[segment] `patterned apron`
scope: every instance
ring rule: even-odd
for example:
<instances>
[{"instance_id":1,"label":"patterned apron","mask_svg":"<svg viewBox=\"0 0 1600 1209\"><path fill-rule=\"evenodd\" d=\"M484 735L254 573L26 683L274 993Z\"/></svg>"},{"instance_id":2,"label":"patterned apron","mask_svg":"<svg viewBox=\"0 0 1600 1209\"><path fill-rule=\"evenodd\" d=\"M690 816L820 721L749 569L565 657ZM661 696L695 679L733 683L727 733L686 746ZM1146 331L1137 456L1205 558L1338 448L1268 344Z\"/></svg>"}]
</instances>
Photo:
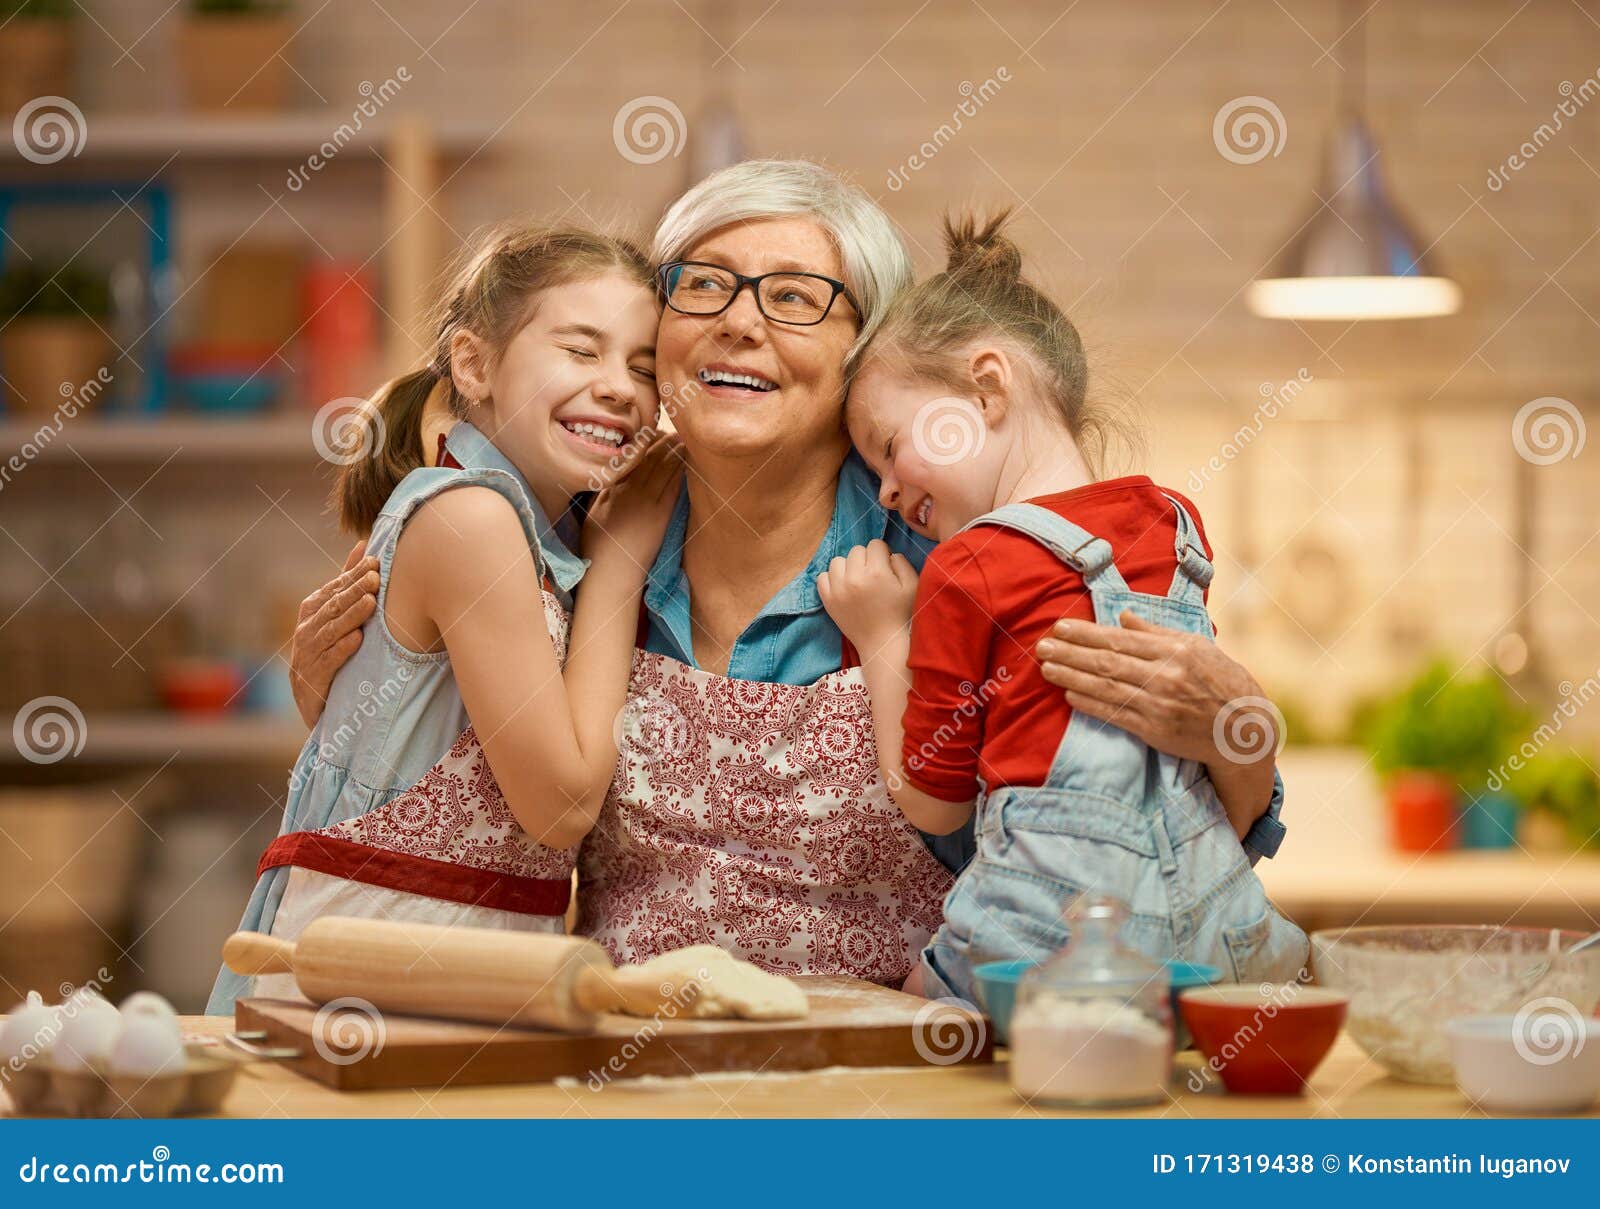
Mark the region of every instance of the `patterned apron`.
<instances>
[{"instance_id":1,"label":"patterned apron","mask_svg":"<svg viewBox=\"0 0 1600 1209\"><path fill-rule=\"evenodd\" d=\"M643 650L635 650L628 704L619 721L619 766L596 827L580 850L579 931L596 938L619 964L637 962L692 944L714 944L775 973L851 975L892 986L904 981L940 920L951 877L889 798L880 776L866 684L846 644L845 668L805 687L725 678Z\"/></svg>"},{"instance_id":2,"label":"patterned apron","mask_svg":"<svg viewBox=\"0 0 1600 1209\"><path fill-rule=\"evenodd\" d=\"M293 866L270 931L274 935L293 939L314 919L327 914L517 930L561 931L570 899L574 854L537 843L517 823L495 779L474 728L468 726L445 755L415 786L369 812L324 828L278 836L260 859L258 875L277 865ZM543 592L546 621L560 665L566 660L569 615L547 586ZM257 983L258 995L292 993L292 982L264 976Z\"/></svg>"}]
</instances>

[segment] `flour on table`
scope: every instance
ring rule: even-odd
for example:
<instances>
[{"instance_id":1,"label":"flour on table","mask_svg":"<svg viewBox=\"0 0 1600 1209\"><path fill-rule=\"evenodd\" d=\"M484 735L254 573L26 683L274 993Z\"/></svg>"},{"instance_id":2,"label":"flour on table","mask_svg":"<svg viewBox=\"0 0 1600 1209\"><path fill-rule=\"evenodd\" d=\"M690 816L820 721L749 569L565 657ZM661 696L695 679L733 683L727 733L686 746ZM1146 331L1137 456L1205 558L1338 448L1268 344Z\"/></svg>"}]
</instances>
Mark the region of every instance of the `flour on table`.
<instances>
[{"instance_id":1,"label":"flour on table","mask_svg":"<svg viewBox=\"0 0 1600 1209\"><path fill-rule=\"evenodd\" d=\"M739 1018L753 1020L797 1019L809 1014L805 993L790 980L766 972L712 945L696 945L662 955L627 970L629 980L649 978L661 983L664 999L680 1004L683 1015L695 1018Z\"/></svg>"}]
</instances>

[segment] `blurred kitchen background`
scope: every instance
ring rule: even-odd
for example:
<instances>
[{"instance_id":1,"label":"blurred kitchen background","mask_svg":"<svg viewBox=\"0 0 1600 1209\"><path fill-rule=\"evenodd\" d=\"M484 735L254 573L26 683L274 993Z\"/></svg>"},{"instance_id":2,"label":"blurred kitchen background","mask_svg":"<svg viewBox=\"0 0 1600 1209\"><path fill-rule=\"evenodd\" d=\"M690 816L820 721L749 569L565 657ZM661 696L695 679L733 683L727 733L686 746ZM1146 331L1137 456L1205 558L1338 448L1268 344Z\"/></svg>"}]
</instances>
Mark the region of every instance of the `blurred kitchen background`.
<instances>
[{"instance_id":1,"label":"blurred kitchen background","mask_svg":"<svg viewBox=\"0 0 1600 1209\"><path fill-rule=\"evenodd\" d=\"M1600 5L1583 0L1146 0L548 0L0 1L0 376L0 722L0 999L92 978L154 988L198 1011L281 809L286 771L305 734L290 705L284 661L299 599L338 569L348 547L325 508L342 406L416 355L420 304L443 259L482 224L528 211L646 233L665 202L705 171L742 156L815 156L855 176L903 226L922 273L936 268L940 211L966 202L1015 205L1035 273L1069 302L1090 346L1095 384L1145 428L1149 448L1121 459L1196 500L1221 559L1211 599L1224 646L1254 670L1286 718L1289 840L1263 873L1280 905L1306 925L1429 919L1600 927L1600 789L1595 754L1600 725L1600 450L1584 449L1600 374ZM1377 276L1350 289L1318 278L1329 272Z\"/></svg>"}]
</instances>

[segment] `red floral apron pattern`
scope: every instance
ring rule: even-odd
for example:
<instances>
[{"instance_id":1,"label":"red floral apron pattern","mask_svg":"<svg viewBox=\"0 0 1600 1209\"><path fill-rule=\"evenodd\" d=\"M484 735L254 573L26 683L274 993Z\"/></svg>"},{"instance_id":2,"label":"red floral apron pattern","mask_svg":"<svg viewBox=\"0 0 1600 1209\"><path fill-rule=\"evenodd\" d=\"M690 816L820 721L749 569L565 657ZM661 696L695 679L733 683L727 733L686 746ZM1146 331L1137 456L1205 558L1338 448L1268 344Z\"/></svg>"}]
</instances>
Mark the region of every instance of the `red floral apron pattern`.
<instances>
[{"instance_id":1,"label":"red floral apron pattern","mask_svg":"<svg viewBox=\"0 0 1600 1209\"><path fill-rule=\"evenodd\" d=\"M636 962L691 944L714 943L770 971L787 974L846 974L890 985L904 980L942 917L942 904L952 879L887 795L879 773L867 691L859 669L848 668L808 686L730 680L661 656L636 650L628 706L619 724L619 768L596 828L580 851L580 930L601 942L617 962Z\"/></svg>"},{"instance_id":2,"label":"red floral apron pattern","mask_svg":"<svg viewBox=\"0 0 1600 1209\"><path fill-rule=\"evenodd\" d=\"M541 845L525 833L515 819L495 779L474 728L468 726L448 752L414 787L360 816L317 830L278 836L260 860L258 874L277 865L294 865L384 889L481 907L537 915L561 915L569 906L574 854ZM543 593L546 620L559 664L566 661L569 617L548 588Z\"/></svg>"}]
</instances>

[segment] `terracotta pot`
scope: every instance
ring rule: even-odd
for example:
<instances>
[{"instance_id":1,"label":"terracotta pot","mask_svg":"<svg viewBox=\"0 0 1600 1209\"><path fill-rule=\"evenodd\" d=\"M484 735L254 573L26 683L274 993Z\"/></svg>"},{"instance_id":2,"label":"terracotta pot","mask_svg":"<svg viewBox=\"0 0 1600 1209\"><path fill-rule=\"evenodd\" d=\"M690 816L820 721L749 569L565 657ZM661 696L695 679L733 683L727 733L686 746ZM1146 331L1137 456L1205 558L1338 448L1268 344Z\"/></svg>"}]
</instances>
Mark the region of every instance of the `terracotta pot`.
<instances>
[{"instance_id":1,"label":"terracotta pot","mask_svg":"<svg viewBox=\"0 0 1600 1209\"><path fill-rule=\"evenodd\" d=\"M70 91L76 48L75 25L71 20L16 17L0 28L0 114L8 119L30 101L43 96L64 96Z\"/></svg>"},{"instance_id":2,"label":"terracotta pot","mask_svg":"<svg viewBox=\"0 0 1600 1209\"><path fill-rule=\"evenodd\" d=\"M70 403L76 413L99 405L111 388L101 377L101 371L112 372L112 344L103 332L87 319L64 316L21 316L8 323L0 333L0 371L8 381L5 393L7 407L25 414L43 415Z\"/></svg>"},{"instance_id":3,"label":"terracotta pot","mask_svg":"<svg viewBox=\"0 0 1600 1209\"><path fill-rule=\"evenodd\" d=\"M1441 775L1426 771L1415 770L1395 774L1386 787L1392 841L1397 851L1418 853L1447 850L1456 846L1459 813L1457 792L1453 783Z\"/></svg>"},{"instance_id":4,"label":"terracotta pot","mask_svg":"<svg viewBox=\"0 0 1600 1209\"><path fill-rule=\"evenodd\" d=\"M296 26L287 14L241 15L187 16L178 27L178 52L186 102L195 109L232 112L282 109L287 95L289 68L281 53L286 51Z\"/></svg>"}]
</instances>

